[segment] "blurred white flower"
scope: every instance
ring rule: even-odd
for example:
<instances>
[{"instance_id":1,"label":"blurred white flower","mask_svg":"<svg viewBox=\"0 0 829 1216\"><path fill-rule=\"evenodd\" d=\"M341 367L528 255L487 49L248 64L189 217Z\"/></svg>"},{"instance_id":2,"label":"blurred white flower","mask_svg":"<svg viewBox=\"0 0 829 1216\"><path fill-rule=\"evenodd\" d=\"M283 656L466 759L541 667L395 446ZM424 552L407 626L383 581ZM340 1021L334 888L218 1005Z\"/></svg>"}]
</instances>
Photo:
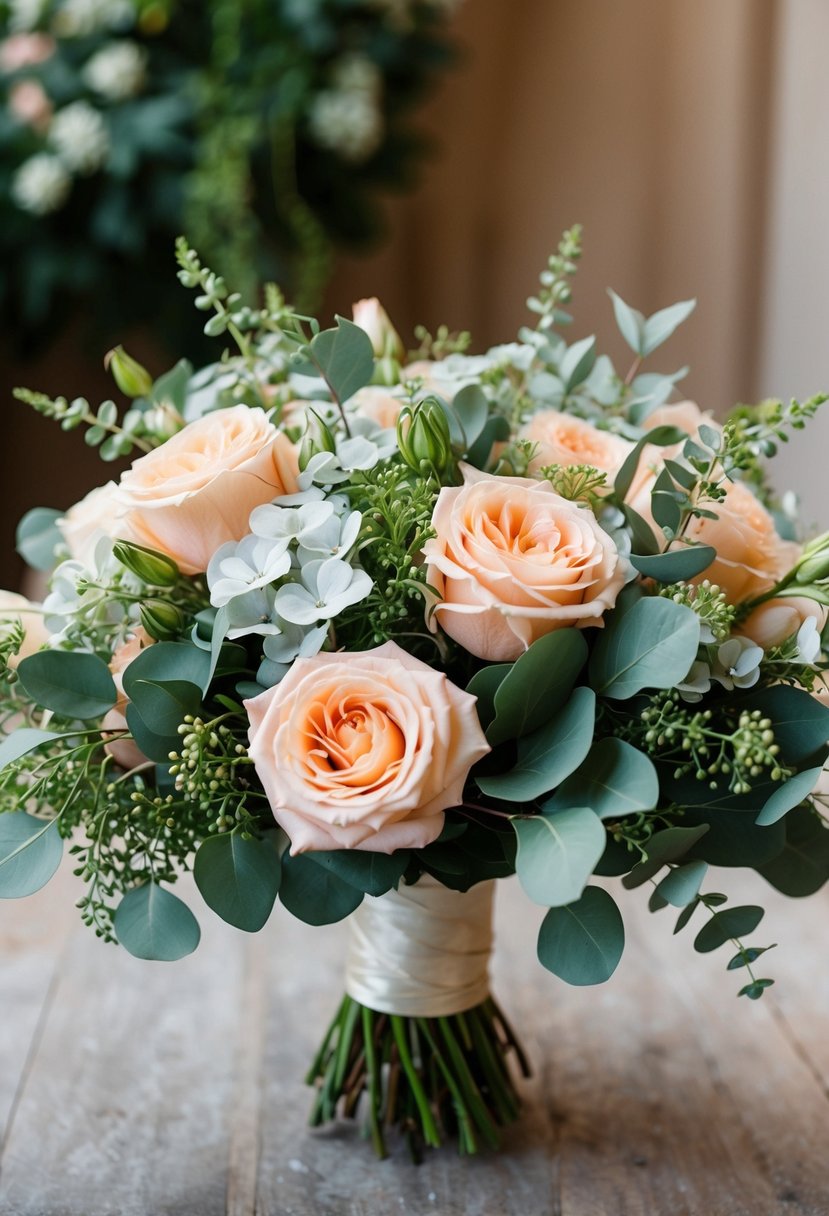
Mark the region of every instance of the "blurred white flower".
<instances>
[{"instance_id":1,"label":"blurred white flower","mask_svg":"<svg viewBox=\"0 0 829 1216\"><path fill-rule=\"evenodd\" d=\"M98 30L128 28L135 23L136 7L128 0L64 0L56 13L53 22L55 31L59 36L72 37L91 35Z\"/></svg>"},{"instance_id":2,"label":"blurred white flower","mask_svg":"<svg viewBox=\"0 0 829 1216\"><path fill-rule=\"evenodd\" d=\"M86 175L93 173L104 163L111 147L106 124L101 114L85 101L76 101L58 111L53 120L49 135L50 141L66 167L75 172Z\"/></svg>"},{"instance_id":3,"label":"blurred white flower","mask_svg":"<svg viewBox=\"0 0 829 1216\"><path fill-rule=\"evenodd\" d=\"M311 136L318 145L337 153L347 160L357 162L367 160L381 143L383 135L383 121L381 112L373 95L363 89L355 90L330 89L320 92L311 104L308 121Z\"/></svg>"},{"instance_id":4,"label":"blurred white flower","mask_svg":"<svg viewBox=\"0 0 829 1216\"><path fill-rule=\"evenodd\" d=\"M797 657L800 661L806 664L813 664L820 655L821 647L821 638L817 623L814 618L810 616L802 624L796 635Z\"/></svg>"},{"instance_id":5,"label":"blurred white flower","mask_svg":"<svg viewBox=\"0 0 829 1216\"><path fill-rule=\"evenodd\" d=\"M143 86L146 76L147 54L144 48L129 40L122 40L113 42L99 50L87 63L83 74L90 87L106 99L113 101L120 101L135 96Z\"/></svg>"},{"instance_id":6,"label":"blurred white flower","mask_svg":"<svg viewBox=\"0 0 829 1216\"><path fill-rule=\"evenodd\" d=\"M11 194L16 204L22 209L36 215L45 215L59 209L65 201L71 189L71 178L58 158L48 153L38 153L24 162L14 175L11 186Z\"/></svg>"},{"instance_id":7,"label":"blurred white flower","mask_svg":"<svg viewBox=\"0 0 829 1216\"><path fill-rule=\"evenodd\" d=\"M358 55L348 55L339 60L335 66L332 73L333 82L336 89L348 92L364 92L376 97L380 94L382 87L382 74L373 62L364 56Z\"/></svg>"},{"instance_id":8,"label":"blurred white flower","mask_svg":"<svg viewBox=\"0 0 829 1216\"><path fill-rule=\"evenodd\" d=\"M44 0L10 0L9 6L8 19L9 28L13 31L31 31L36 27L41 17L44 6Z\"/></svg>"}]
</instances>

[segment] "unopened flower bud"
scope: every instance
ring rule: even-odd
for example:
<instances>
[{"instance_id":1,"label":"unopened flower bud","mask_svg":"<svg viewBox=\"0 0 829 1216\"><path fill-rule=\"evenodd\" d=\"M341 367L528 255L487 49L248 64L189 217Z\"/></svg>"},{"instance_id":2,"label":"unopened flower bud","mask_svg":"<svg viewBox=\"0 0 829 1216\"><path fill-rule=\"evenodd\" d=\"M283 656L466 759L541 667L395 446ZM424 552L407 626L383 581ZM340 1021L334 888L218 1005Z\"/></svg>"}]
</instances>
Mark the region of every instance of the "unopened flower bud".
<instances>
[{"instance_id":1,"label":"unopened flower bud","mask_svg":"<svg viewBox=\"0 0 829 1216\"><path fill-rule=\"evenodd\" d=\"M387 358L396 360L398 364L406 357L403 344L386 311L377 298L373 297L356 302L352 309L353 322L365 331L370 338L375 356L379 359Z\"/></svg>"},{"instance_id":2,"label":"unopened flower bud","mask_svg":"<svg viewBox=\"0 0 829 1216\"><path fill-rule=\"evenodd\" d=\"M178 608L168 602L158 599L150 599L140 605L140 615L141 623L148 634L155 639L159 641L171 640L180 634L184 626L184 616Z\"/></svg>"},{"instance_id":3,"label":"unopened flower bud","mask_svg":"<svg viewBox=\"0 0 829 1216\"><path fill-rule=\"evenodd\" d=\"M307 427L301 442L299 454L299 465L300 471L304 471L313 456L321 452L336 453L335 439L329 427L324 421L314 410L309 408L307 415Z\"/></svg>"},{"instance_id":4,"label":"unopened flower bud","mask_svg":"<svg viewBox=\"0 0 829 1216\"><path fill-rule=\"evenodd\" d=\"M438 475L444 473L451 467L453 459L448 421L445 411L438 401L428 398L412 407L403 407L397 426L397 438L399 449L405 461L414 471L433 470Z\"/></svg>"},{"instance_id":5,"label":"unopened flower bud","mask_svg":"<svg viewBox=\"0 0 829 1216\"><path fill-rule=\"evenodd\" d=\"M116 541L113 546L113 554L120 564L147 584L164 587L173 586L180 576L179 568L172 559L151 549L126 541Z\"/></svg>"},{"instance_id":6,"label":"unopened flower bud","mask_svg":"<svg viewBox=\"0 0 829 1216\"><path fill-rule=\"evenodd\" d=\"M825 533L808 544L804 549L795 571L795 581L802 586L818 581L829 576L829 533Z\"/></svg>"},{"instance_id":7,"label":"unopened flower bud","mask_svg":"<svg viewBox=\"0 0 829 1216\"><path fill-rule=\"evenodd\" d=\"M147 397L152 389L153 381L148 371L139 363L124 351L123 347L119 345L108 352L104 359L104 367L111 372L116 384L122 393L131 398Z\"/></svg>"}]
</instances>

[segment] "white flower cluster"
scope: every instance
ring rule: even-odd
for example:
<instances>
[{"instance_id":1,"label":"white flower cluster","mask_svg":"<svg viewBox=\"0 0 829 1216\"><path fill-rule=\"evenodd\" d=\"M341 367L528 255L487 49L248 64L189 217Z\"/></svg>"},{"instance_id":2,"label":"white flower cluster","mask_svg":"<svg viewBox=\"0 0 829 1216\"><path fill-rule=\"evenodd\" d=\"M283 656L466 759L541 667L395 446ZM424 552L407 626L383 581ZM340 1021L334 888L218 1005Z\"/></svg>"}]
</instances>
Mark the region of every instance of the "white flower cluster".
<instances>
[{"instance_id":1,"label":"white flower cluster","mask_svg":"<svg viewBox=\"0 0 829 1216\"><path fill-rule=\"evenodd\" d=\"M136 7L128 0L64 0L54 17L54 31L58 36L71 37L82 37L90 35L100 30L115 30L128 27L135 23Z\"/></svg>"},{"instance_id":2,"label":"white flower cluster","mask_svg":"<svg viewBox=\"0 0 829 1216\"><path fill-rule=\"evenodd\" d=\"M37 153L27 159L17 170L12 180L11 191L13 199L20 208L36 215L45 215L59 209L67 199L72 185L72 174L90 175L102 166L110 152L110 139L107 125L102 115L86 101L79 100L64 107L55 114L49 129L48 138L53 151Z\"/></svg>"},{"instance_id":3,"label":"white flower cluster","mask_svg":"<svg viewBox=\"0 0 829 1216\"><path fill-rule=\"evenodd\" d=\"M139 93L146 79L147 61L146 50L133 41L122 39L110 43L94 54L86 64L83 74L88 85L105 99L116 102L128 99Z\"/></svg>"},{"instance_id":4,"label":"white flower cluster","mask_svg":"<svg viewBox=\"0 0 829 1216\"><path fill-rule=\"evenodd\" d=\"M60 208L67 199L71 186L71 178L58 157L46 152L30 156L17 170L11 183L11 194L14 201L20 208L35 215L46 215Z\"/></svg>"},{"instance_id":5,"label":"white flower cluster","mask_svg":"<svg viewBox=\"0 0 829 1216\"><path fill-rule=\"evenodd\" d=\"M760 667L766 652L748 637L734 635L715 647L709 644L715 641L707 626L701 621L701 642L708 645L708 658L695 661L684 681L676 686L684 701L694 703L710 690L713 680L728 691L752 688L760 678ZM816 621L810 616L801 625L796 636L792 661L810 665L815 663L820 654L821 640Z\"/></svg>"},{"instance_id":6,"label":"white flower cluster","mask_svg":"<svg viewBox=\"0 0 829 1216\"><path fill-rule=\"evenodd\" d=\"M328 631L328 623L345 608L367 597L373 585L369 576L349 559L360 532L361 513L351 510L344 495L326 495L315 486L256 508L250 515L251 533L239 542L229 542L219 548L206 571L212 605L218 609L214 631L214 643L224 637L232 639L251 634L263 635L264 660L256 678L265 687L278 683L296 657L309 657L319 652Z\"/></svg>"},{"instance_id":7,"label":"white flower cluster","mask_svg":"<svg viewBox=\"0 0 829 1216\"><path fill-rule=\"evenodd\" d=\"M355 55L342 58L334 68L331 87L320 92L311 104L308 120L309 131L313 140L321 147L334 151L347 160L357 163L367 160L381 143L384 129L381 107L382 77L375 65L365 57Z\"/></svg>"},{"instance_id":8,"label":"white flower cluster","mask_svg":"<svg viewBox=\"0 0 829 1216\"><path fill-rule=\"evenodd\" d=\"M43 604L45 625L50 634L49 645L58 649L71 638L73 649L97 650L103 645L114 648L127 639L140 620L140 610L137 600L143 585L113 557L111 538L103 537L96 546L90 569L84 562L73 559L62 562L54 571L50 581L50 590ZM123 599L113 595L110 585L116 581L125 594Z\"/></svg>"}]
</instances>

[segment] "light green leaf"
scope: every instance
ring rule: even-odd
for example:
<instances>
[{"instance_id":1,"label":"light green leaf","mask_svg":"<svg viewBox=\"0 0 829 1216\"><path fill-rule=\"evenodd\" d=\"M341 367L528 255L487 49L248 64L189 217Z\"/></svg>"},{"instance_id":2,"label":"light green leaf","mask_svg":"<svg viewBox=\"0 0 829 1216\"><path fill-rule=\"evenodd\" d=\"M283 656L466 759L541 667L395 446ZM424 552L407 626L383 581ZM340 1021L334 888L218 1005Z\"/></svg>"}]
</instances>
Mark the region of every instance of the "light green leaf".
<instances>
[{"instance_id":1,"label":"light green leaf","mask_svg":"<svg viewBox=\"0 0 829 1216\"><path fill-rule=\"evenodd\" d=\"M759 826L766 826L775 823L795 807L801 804L815 788L822 772L821 766L804 770L787 780L781 787L774 791L764 804L755 821Z\"/></svg>"},{"instance_id":2,"label":"light green leaf","mask_svg":"<svg viewBox=\"0 0 829 1216\"><path fill-rule=\"evenodd\" d=\"M689 608L662 597L642 598L628 610L621 619L612 617L595 646L590 664L590 682L598 694L615 699L626 699L645 688L654 689L670 688L684 679L697 655L700 634L698 616Z\"/></svg>"},{"instance_id":3,"label":"light green leaf","mask_svg":"<svg viewBox=\"0 0 829 1216\"><path fill-rule=\"evenodd\" d=\"M527 802L553 790L583 761L592 743L595 714L595 696L589 688L577 687L568 702L544 727L518 741L516 766L506 774L475 778L484 794L509 801Z\"/></svg>"},{"instance_id":4,"label":"light green leaf","mask_svg":"<svg viewBox=\"0 0 829 1216\"><path fill-rule=\"evenodd\" d=\"M148 882L127 892L116 909L112 923L118 940L128 952L140 959L156 961L175 961L193 952L199 944L200 930L194 915L183 901L154 882Z\"/></svg>"},{"instance_id":5,"label":"light green leaf","mask_svg":"<svg viewBox=\"0 0 829 1216\"><path fill-rule=\"evenodd\" d=\"M137 686L142 681L160 685L181 683L193 685L204 691L211 667L211 656L204 650L193 644L182 642L158 642L146 648L132 661L124 672L123 683L125 695L131 700L140 699L141 693Z\"/></svg>"},{"instance_id":6,"label":"light green leaf","mask_svg":"<svg viewBox=\"0 0 829 1216\"><path fill-rule=\"evenodd\" d=\"M590 374L596 361L596 340L594 335L570 345L560 363L559 370L564 386L565 394L568 394L585 381Z\"/></svg>"},{"instance_id":7,"label":"light green leaf","mask_svg":"<svg viewBox=\"0 0 829 1216\"><path fill-rule=\"evenodd\" d=\"M322 331L315 336L306 349L308 356L318 369L337 400L342 403L371 381L374 371L374 355L370 338L363 329L341 316L336 316L337 327Z\"/></svg>"},{"instance_id":8,"label":"light green leaf","mask_svg":"<svg viewBox=\"0 0 829 1216\"><path fill-rule=\"evenodd\" d=\"M627 305L612 289L608 289L613 305L617 325L625 341L635 354L643 357L644 351L644 333L645 319L643 314Z\"/></svg>"},{"instance_id":9,"label":"light green leaf","mask_svg":"<svg viewBox=\"0 0 829 1216\"><path fill-rule=\"evenodd\" d=\"M42 888L57 870L62 857L63 843L55 820L44 820L36 818L22 811L0 813L0 898L16 898L28 896Z\"/></svg>"},{"instance_id":10,"label":"light green leaf","mask_svg":"<svg viewBox=\"0 0 829 1216\"><path fill-rule=\"evenodd\" d=\"M117 692L107 665L96 655L55 650L44 650L23 659L18 666L18 676L28 696L36 704L70 719L90 719L100 717L115 705Z\"/></svg>"},{"instance_id":11,"label":"light green leaf","mask_svg":"<svg viewBox=\"0 0 829 1216\"><path fill-rule=\"evenodd\" d=\"M487 730L488 740L493 747L506 740L524 736L543 726L564 705L587 658L588 648L582 631L569 628L554 631L538 639L513 665L494 693L494 719Z\"/></svg>"},{"instance_id":12,"label":"light green leaf","mask_svg":"<svg viewBox=\"0 0 829 1216\"><path fill-rule=\"evenodd\" d=\"M612 897L601 887L588 887L578 901L565 907L551 909L544 918L539 932L537 952L539 960L544 967L569 984L581 986L603 983L613 974L624 950L625 936L621 914Z\"/></svg>"},{"instance_id":13,"label":"light green leaf","mask_svg":"<svg viewBox=\"0 0 829 1216\"><path fill-rule=\"evenodd\" d=\"M542 814L525 818L515 818L511 821L518 840L516 871L526 895L535 902L544 906L559 907L570 904L579 898L605 848L606 834L601 822L588 807L577 807L550 814Z\"/></svg>"},{"instance_id":14,"label":"light green leaf","mask_svg":"<svg viewBox=\"0 0 829 1216\"><path fill-rule=\"evenodd\" d=\"M477 385L473 384L464 387L455 395L451 403L451 408L460 422L464 436L464 450L471 448L482 433L489 416L489 403L481 388Z\"/></svg>"},{"instance_id":15,"label":"light green leaf","mask_svg":"<svg viewBox=\"0 0 829 1216\"><path fill-rule=\"evenodd\" d=\"M706 862L698 860L689 862L673 869L661 880L655 891L667 902L678 908L683 908L695 901L708 868Z\"/></svg>"},{"instance_id":16,"label":"light green leaf","mask_svg":"<svg viewBox=\"0 0 829 1216\"><path fill-rule=\"evenodd\" d=\"M659 796L659 782L655 767L647 756L627 742L614 737L610 737L598 741L592 746L584 763L561 784L550 802L545 805L545 810L556 811L573 806L589 806L600 819L623 817L629 814L655 809Z\"/></svg>"},{"instance_id":17,"label":"light green leaf","mask_svg":"<svg viewBox=\"0 0 829 1216\"><path fill-rule=\"evenodd\" d=\"M644 323L643 339L641 352L643 356L649 355L668 339L693 311L696 306L696 299L689 299L665 308L653 314Z\"/></svg>"},{"instance_id":18,"label":"light green leaf","mask_svg":"<svg viewBox=\"0 0 829 1216\"><path fill-rule=\"evenodd\" d=\"M40 571L49 571L55 566L55 549L62 541L62 536L57 526L57 520L63 517L63 512L49 508L34 508L26 513L19 522L16 532L16 550L30 567Z\"/></svg>"},{"instance_id":19,"label":"light green leaf","mask_svg":"<svg viewBox=\"0 0 829 1216\"><path fill-rule=\"evenodd\" d=\"M33 728L22 727L15 730L5 738L0 746L0 770L29 752L34 750L43 744L69 735L64 736L59 733L46 731Z\"/></svg>"},{"instance_id":20,"label":"light green leaf","mask_svg":"<svg viewBox=\"0 0 829 1216\"><path fill-rule=\"evenodd\" d=\"M630 560L635 569L644 575L665 584L690 580L708 568L716 557L716 551L713 547L702 544L684 546L675 550L655 555L631 555Z\"/></svg>"},{"instance_id":21,"label":"light green leaf","mask_svg":"<svg viewBox=\"0 0 829 1216\"><path fill-rule=\"evenodd\" d=\"M495 715L494 697L497 690L507 675L513 669L513 664L506 663L488 665L476 673L467 685L466 691L477 698L477 713L483 729L487 730Z\"/></svg>"},{"instance_id":22,"label":"light green leaf","mask_svg":"<svg viewBox=\"0 0 829 1216\"><path fill-rule=\"evenodd\" d=\"M246 839L237 833L212 836L204 840L196 853L194 863L194 877L199 890L208 906L227 923L247 932L257 932L267 922L279 889L281 866L279 854L269 840Z\"/></svg>"}]
</instances>

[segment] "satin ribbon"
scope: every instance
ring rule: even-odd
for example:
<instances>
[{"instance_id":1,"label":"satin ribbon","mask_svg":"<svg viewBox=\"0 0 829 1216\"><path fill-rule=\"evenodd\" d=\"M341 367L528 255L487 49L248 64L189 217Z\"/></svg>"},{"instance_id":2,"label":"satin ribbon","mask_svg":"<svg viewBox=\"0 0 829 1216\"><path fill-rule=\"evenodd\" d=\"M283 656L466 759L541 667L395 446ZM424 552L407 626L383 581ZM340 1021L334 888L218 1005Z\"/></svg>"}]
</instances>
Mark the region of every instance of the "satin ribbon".
<instances>
[{"instance_id":1,"label":"satin ribbon","mask_svg":"<svg viewBox=\"0 0 829 1216\"><path fill-rule=\"evenodd\" d=\"M418 1017L448 1016L480 1004L489 994L488 964L492 946L492 912L495 881L481 882L463 894L449 889L427 874L416 883L377 897L366 897L351 918L345 982L346 991L353 999L375 1011Z\"/></svg>"}]
</instances>

